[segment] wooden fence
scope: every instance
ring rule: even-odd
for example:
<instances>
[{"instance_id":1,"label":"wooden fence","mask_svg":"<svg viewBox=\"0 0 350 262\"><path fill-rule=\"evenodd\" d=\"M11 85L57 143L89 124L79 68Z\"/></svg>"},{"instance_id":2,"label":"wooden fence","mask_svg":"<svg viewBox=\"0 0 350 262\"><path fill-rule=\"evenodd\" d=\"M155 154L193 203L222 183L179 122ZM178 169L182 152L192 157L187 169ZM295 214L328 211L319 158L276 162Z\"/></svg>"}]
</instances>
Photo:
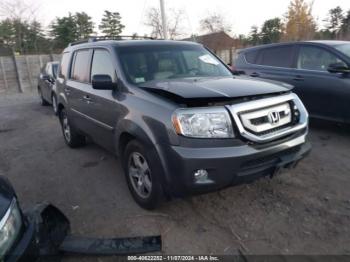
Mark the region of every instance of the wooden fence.
<instances>
[{"instance_id":1,"label":"wooden fence","mask_svg":"<svg viewBox=\"0 0 350 262\"><path fill-rule=\"evenodd\" d=\"M37 79L41 69L45 64L50 61L60 60L61 56L60 54L41 54L43 55L38 55L0 56L0 95L3 94L20 93L18 92L29 93L36 92L37 88Z\"/></svg>"}]
</instances>

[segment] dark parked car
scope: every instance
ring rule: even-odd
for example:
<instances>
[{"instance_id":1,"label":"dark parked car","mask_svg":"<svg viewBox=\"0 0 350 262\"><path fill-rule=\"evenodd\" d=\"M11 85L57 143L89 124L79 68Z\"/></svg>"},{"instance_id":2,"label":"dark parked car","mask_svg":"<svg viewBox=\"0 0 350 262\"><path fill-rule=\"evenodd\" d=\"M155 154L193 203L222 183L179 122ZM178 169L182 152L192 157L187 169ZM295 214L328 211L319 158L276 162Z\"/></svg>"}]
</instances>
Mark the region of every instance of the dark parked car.
<instances>
[{"instance_id":1,"label":"dark parked car","mask_svg":"<svg viewBox=\"0 0 350 262\"><path fill-rule=\"evenodd\" d=\"M34 207L24 213L20 208L16 194L12 186L6 177L0 176L0 261L10 262L21 261L61 261L61 256L65 253L69 253L87 255L133 255L143 253L161 251L161 236L155 236L119 238L95 238L70 235L70 225L69 221L61 211L49 203L38 204Z\"/></svg>"},{"instance_id":2,"label":"dark parked car","mask_svg":"<svg viewBox=\"0 0 350 262\"><path fill-rule=\"evenodd\" d=\"M40 255L58 255L58 247L65 237L69 230L69 222L59 210L48 204L44 204L38 205L30 211L23 213L20 208L16 194L10 182L4 177L0 175L0 261L12 262L17 261L37 261Z\"/></svg>"},{"instance_id":3,"label":"dark parked car","mask_svg":"<svg viewBox=\"0 0 350 262\"><path fill-rule=\"evenodd\" d=\"M249 76L281 81L292 85L296 88L292 89L301 99L312 117L342 122L350 123L350 109L349 105L350 97L350 42L340 41L312 41L308 42L287 43L266 45L250 48L240 51L239 55L235 63L236 70Z\"/></svg>"},{"instance_id":4,"label":"dark parked car","mask_svg":"<svg viewBox=\"0 0 350 262\"><path fill-rule=\"evenodd\" d=\"M3 261L6 257L7 261L11 256L13 261L15 256L19 257L21 255L27 250L31 250L31 247L35 241L34 230L34 225L27 224L19 208L16 196L14 191L8 180L0 176L0 261ZM16 256L11 254L16 253Z\"/></svg>"},{"instance_id":5,"label":"dark parked car","mask_svg":"<svg viewBox=\"0 0 350 262\"><path fill-rule=\"evenodd\" d=\"M55 115L57 112L57 98L55 90L55 83L57 76L57 71L59 63L58 61L53 61L55 62L48 62L41 70L40 74L38 78L38 93L39 95L41 100L41 104L44 106L51 104L53 108Z\"/></svg>"},{"instance_id":6,"label":"dark parked car","mask_svg":"<svg viewBox=\"0 0 350 262\"><path fill-rule=\"evenodd\" d=\"M72 44L64 50L57 80L58 102L59 116L65 141L70 148L84 145L87 137L120 156L130 191L138 204L149 209L156 207L164 197L180 197L190 194L206 192L272 175L282 168L292 167L309 152L310 146L306 140L308 125L308 114L299 98L291 92L290 86L267 80L260 80L233 76L231 71L214 55L201 45L192 42L153 40L124 40L112 41L95 38L83 43Z\"/></svg>"}]
</instances>

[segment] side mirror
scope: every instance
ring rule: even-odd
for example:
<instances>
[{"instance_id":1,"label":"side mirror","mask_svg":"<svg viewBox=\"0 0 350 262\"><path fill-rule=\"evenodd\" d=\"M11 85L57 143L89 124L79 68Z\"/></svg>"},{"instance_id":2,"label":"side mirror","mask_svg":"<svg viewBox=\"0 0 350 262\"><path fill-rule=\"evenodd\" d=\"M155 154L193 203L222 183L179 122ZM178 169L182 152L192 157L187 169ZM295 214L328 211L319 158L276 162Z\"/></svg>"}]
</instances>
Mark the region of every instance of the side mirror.
<instances>
[{"instance_id":1,"label":"side mirror","mask_svg":"<svg viewBox=\"0 0 350 262\"><path fill-rule=\"evenodd\" d=\"M94 89L101 90L113 90L115 86L116 85L112 82L112 78L108 75L93 75L92 80L92 86Z\"/></svg>"},{"instance_id":2,"label":"side mirror","mask_svg":"<svg viewBox=\"0 0 350 262\"><path fill-rule=\"evenodd\" d=\"M327 70L329 71L327 72L334 73L344 73L342 74L350 73L350 68L343 63L332 63L334 64L330 64Z\"/></svg>"}]
</instances>

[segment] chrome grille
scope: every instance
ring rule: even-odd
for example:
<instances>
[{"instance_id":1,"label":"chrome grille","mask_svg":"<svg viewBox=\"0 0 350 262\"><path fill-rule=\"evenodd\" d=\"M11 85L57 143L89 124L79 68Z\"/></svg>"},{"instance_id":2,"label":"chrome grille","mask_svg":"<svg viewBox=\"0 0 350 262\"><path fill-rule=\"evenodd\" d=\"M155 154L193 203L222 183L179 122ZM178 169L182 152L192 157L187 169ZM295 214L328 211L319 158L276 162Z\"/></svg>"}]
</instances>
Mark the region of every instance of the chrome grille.
<instances>
[{"instance_id":1,"label":"chrome grille","mask_svg":"<svg viewBox=\"0 0 350 262\"><path fill-rule=\"evenodd\" d=\"M241 113L240 118L244 127L252 132L256 134L265 133L266 131L290 124L292 120L292 114L289 102L287 102L282 104L266 108L263 108L248 112Z\"/></svg>"},{"instance_id":2,"label":"chrome grille","mask_svg":"<svg viewBox=\"0 0 350 262\"><path fill-rule=\"evenodd\" d=\"M298 96L292 93L290 94L284 95L241 103L232 105L228 107L231 113L240 134L244 137L252 141L261 143L271 141L294 133L307 127L308 123L308 114L304 106Z\"/></svg>"}]
</instances>

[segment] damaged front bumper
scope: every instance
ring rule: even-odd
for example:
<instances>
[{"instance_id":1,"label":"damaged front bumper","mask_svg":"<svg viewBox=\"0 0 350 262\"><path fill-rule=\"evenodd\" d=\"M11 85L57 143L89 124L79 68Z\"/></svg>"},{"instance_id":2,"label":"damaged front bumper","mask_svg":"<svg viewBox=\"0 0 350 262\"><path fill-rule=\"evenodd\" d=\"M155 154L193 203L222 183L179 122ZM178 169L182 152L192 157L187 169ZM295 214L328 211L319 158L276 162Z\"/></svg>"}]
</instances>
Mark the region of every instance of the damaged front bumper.
<instances>
[{"instance_id":1,"label":"damaged front bumper","mask_svg":"<svg viewBox=\"0 0 350 262\"><path fill-rule=\"evenodd\" d=\"M126 238L101 239L95 238L89 238L70 235L70 225L69 221L61 211L52 205L48 204L39 204L33 209L23 215L23 226L20 234L17 240L4 259L4 261L36 261L41 257L55 256L59 258L66 253L70 253L86 255L128 255L160 251L161 249L161 237L157 236Z\"/></svg>"}]
</instances>

